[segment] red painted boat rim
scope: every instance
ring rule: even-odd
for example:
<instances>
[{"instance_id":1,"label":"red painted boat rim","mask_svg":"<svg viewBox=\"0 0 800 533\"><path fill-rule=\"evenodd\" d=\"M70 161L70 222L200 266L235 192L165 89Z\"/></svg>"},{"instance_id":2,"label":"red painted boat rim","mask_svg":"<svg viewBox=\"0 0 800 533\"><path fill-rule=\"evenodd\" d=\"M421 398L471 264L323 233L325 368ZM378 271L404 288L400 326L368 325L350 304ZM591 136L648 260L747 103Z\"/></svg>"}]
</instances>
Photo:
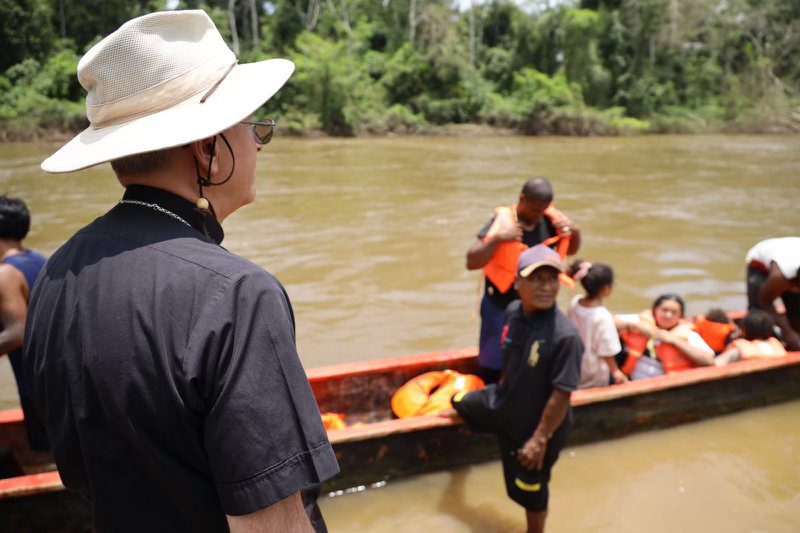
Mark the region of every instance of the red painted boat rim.
<instances>
[{"instance_id":1,"label":"red painted boat rim","mask_svg":"<svg viewBox=\"0 0 800 533\"><path fill-rule=\"evenodd\" d=\"M0 479L0 499L12 498L40 494L63 491L65 488L57 471L28 475L4 479Z\"/></svg>"}]
</instances>

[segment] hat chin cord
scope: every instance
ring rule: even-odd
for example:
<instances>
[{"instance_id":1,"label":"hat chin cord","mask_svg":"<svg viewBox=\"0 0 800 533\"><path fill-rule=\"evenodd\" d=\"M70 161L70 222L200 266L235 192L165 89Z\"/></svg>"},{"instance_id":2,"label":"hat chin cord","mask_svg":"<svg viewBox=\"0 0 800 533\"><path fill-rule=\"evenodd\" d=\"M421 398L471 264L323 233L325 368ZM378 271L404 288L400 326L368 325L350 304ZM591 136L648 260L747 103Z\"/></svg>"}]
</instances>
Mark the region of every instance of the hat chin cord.
<instances>
[{"instance_id":1,"label":"hat chin cord","mask_svg":"<svg viewBox=\"0 0 800 533\"><path fill-rule=\"evenodd\" d=\"M235 156L231 145L223 133L214 136L212 146L211 155L209 161L208 172L205 177L201 175L197 160L195 158L195 163L199 193L199 197L196 203L196 208L203 217L212 216L216 219L216 213L212 204L203 194L203 187L218 186L227 183L231 178L235 169ZM231 155L232 166L229 174L224 180L217 182L212 182L211 172L214 155L216 151L217 137L221 137L228 149Z\"/></svg>"}]
</instances>

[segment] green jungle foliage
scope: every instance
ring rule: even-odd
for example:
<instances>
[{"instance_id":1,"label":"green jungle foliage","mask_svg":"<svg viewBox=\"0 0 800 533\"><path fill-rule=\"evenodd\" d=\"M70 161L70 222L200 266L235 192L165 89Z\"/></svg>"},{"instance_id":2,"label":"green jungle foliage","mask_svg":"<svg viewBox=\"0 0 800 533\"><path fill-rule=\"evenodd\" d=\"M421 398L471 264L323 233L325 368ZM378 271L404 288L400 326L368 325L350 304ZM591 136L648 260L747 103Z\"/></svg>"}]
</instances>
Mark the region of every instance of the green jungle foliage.
<instances>
[{"instance_id":1,"label":"green jungle foliage","mask_svg":"<svg viewBox=\"0 0 800 533\"><path fill-rule=\"evenodd\" d=\"M243 62L278 56L291 58L298 65L294 77L263 110L276 117L283 131L298 134L322 132L332 135L350 135L429 132L444 124L483 124L527 134L621 134L651 132L744 131L800 131L800 3L796 0L661 0L529 1L485 0L462 11L448 0L183 0L178 7L205 9ZM73 132L87 125L84 115L84 92L74 76L79 57L93 44L132 17L168 7L166 0L0 0L0 140L31 138L54 132Z\"/></svg>"}]
</instances>

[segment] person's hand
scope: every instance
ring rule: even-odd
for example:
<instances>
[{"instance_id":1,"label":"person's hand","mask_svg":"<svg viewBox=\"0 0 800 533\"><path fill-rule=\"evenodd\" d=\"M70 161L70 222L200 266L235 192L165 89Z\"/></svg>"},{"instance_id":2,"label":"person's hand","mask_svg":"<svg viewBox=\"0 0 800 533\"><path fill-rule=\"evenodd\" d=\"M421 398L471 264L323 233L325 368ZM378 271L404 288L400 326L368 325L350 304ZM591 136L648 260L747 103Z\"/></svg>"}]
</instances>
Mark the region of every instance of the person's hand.
<instances>
[{"instance_id":1,"label":"person's hand","mask_svg":"<svg viewBox=\"0 0 800 533\"><path fill-rule=\"evenodd\" d=\"M652 336L654 339L659 340L666 343L674 343L675 338L676 338L674 334L669 331L660 328L656 328Z\"/></svg>"},{"instance_id":2,"label":"person's hand","mask_svg":"<svg viewBox=\"0 0 800 533\"><path fill-rule=\"evenodd\" d=\"M523 235L523 230L518 224L514 224L514 225L501 229L495 234L496 239L502 242L515 242L513 241L521 242Z\"/></svg>"},{"instance_id":3,"label":"person's hand","mask_svg":"<svg viewBox=\"0 0 800 533\"><path fill-rule=\"evenodd\" d=\"M649 323L644 321L639 321L641 322L630 323L626 326L630 329L639 332L647 337L654 337L658 328L653 325Z\"/></svg>"},{"instance_id":4,"label":"person's hand","mask_svg":"<svg viewBox=\"0 0 800 533\"><path fill-rule=\"evenodd\" d=\"M545 454L547 449L547 439L543 436L539 435L535 433L523 446L517 453L517 459L524 468L528 470L541 470L543 466Z\"/></svg>"},{"instance_id":5,"label":"person's hand","mask_svg":"<svg viewBox=\"0 0 800 533\"><path fill-rule=\"evenodd\" d=\"M800 351L800 335L797 333L790 330L789 331L783 330L784 340L788 351Z\"/></svg>"},{"instance_id":6,"label":"person's hand","mask_svg":"<svg viewBox=\"0 0 800 533\"><path fill-rule=\"evenodd\" d=\"M561 220L554 224L554 227L558 235L568 235L574 232L577 228L573 222L569 219Z\"/></svg>"},{"instance_id":7,"label":"person's hand","mask_svg":"<svg viewBox=\"0 0 800 533\"><path fill-rule=\"evenodd\" d=\"M437 412L433 414L437 415L435 416L450 418L454 419L460 417L459 413L453 408L447 408Z\"/></svg>"},{"instance_id":8,"label":"person's hand","mask_svg":"<svg viewBox=\"0 0 800 533\"><path fill-rule=\"evenodd\" d=\"M619 369L617 369L612 372L612 376L614 381L616 384L623 383L629 381L629 378Z\"/></svg>"}]
</instances>

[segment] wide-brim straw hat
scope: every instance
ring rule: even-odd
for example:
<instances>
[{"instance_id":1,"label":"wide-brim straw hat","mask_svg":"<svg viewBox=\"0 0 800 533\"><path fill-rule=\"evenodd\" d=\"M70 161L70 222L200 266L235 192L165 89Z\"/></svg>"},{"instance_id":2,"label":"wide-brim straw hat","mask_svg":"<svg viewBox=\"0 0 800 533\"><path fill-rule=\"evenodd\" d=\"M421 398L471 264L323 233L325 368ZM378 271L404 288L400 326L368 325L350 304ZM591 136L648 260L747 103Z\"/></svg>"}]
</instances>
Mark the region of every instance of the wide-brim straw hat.
<instances>
[{"instance_id":1,"label":"wide-brim straw hat","mask_svg":"<svg viewBox=\"0 0 800 533\"><path fill-rule=\"evenodd\" d=\"M87 117L92 124L42 163L40 168L51 173L70 172L131 155L179 146L216 135L248 117L281 88L294 70L294 63L283 59L273 59L240 65L207 14L201 10L154 12L129 21L91 48L78 64L78 79L87 92Z\"/></svg>"}]
</instances>

